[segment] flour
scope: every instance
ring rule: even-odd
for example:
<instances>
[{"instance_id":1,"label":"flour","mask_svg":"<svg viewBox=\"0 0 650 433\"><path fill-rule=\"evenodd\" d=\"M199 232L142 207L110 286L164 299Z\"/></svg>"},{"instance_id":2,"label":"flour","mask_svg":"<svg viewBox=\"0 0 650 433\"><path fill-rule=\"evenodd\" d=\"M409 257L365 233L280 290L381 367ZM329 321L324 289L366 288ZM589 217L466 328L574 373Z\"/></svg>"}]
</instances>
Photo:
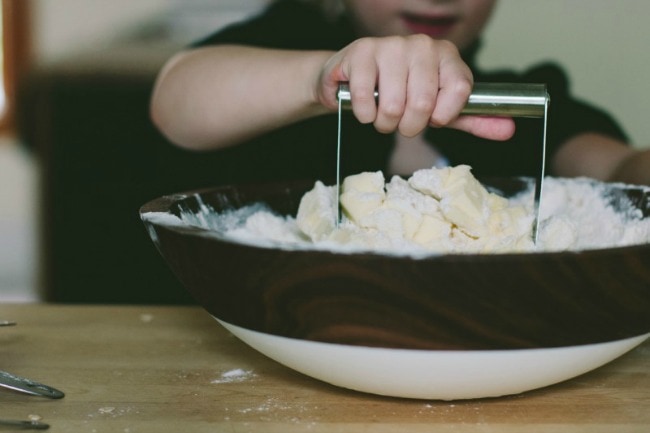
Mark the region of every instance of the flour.
<instances>
[{"instance_id":1,"label":"flour","mask_svg":"<svg viewBox=\"0 0 650 433\"><path fill-rule=\"evenodd\" d=\"M532 243L531 232L533 217L533 187L507 199L495 194L482 192L465 177L450 177L453 181L447 191L437 172L425 171L407 181L394 178L377 193L377 179L363 178L355 184L362 192L350 199L352 212L336 228L333 205L334 187L321 185L306 215L316 215L317 220L308 222L319 231L317 237L300 228L300 217L278 215L262 204L220 213L207 209L201 216L181 215L181 221L211 229L219 237L263 247L291 249L317 249L348 253L372 251L383 254L421 256L445 253L497 253L559 251L579 251L650 243L650 218L643 215L649 211L650 188L617 184L608 184L584 178L546 178L544 185L537 244ZM626 189L636 191L641 203L635 203L623 193ZM465 229L458 224L468 224ZM455 200L464 194L461 201Z\"/></svg>"},{"instance_id":2,"label":"flour","mask_svg":"<svg viewBox=\"0 0 650 433\"><path fill-rule=\"evenodd\" d=\"M237 368L222 373L218 379L214 379L209 383L215 384L232 383L236 383L245 381L256 376L252 371L239 368Z\"/></svg>"},{"instance_id":3,"label":"flour","mask_svg":"<svg viewBox=\"0 0 650 433\"><path fill-rule=\"evenodd\" d=\"M585 250L650 243L650 218L644 218L642 211L631 202L623 197L614 197L606 184L584 179L559 179L549 178L544 185L544 193L542 205L540 209L540 234L542 246L546 249L555 250ZM650 189L646 188L646 196L650 198Z\"/></svg>"}]
</instances>

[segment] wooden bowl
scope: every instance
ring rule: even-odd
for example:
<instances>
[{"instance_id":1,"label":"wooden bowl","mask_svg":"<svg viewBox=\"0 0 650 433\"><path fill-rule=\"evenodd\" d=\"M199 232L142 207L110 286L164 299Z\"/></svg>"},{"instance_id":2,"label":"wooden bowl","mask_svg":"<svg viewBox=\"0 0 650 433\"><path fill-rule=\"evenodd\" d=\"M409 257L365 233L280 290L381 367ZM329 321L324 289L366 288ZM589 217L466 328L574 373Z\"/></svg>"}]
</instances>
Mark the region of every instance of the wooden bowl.
<instances>
[{"instance_id":1,"label":"wooden bowl","mask_svg":"<svg viewBox=\"0 0 650 433\"><path fill-rule=\"evenodd\" d=\"M206 228L180 223L180 213L198 213L207 206L218 212L262 201L281 214L295 215L302 195L314 186L312 182L264 185L228 186L161 197L141 207L141 216L156 246L175 274L201 305L217 319L233 329L260 335L347 346L418 351L502 351L571 348L637 338L635 346L650 334L650 244L576 252L550 252L515 254L451 254L417 258L368 253L340 253L318 250L299 250L272 248L233 242ZM612 199L630 197L646 216L650 215L649 189L612 185ZM508 194L523 188L523 180L497 179L487 182ZM502 394L474 392L451 399ZM414 397L445 398L436 393Z\"/></svg>"}]
</instances>

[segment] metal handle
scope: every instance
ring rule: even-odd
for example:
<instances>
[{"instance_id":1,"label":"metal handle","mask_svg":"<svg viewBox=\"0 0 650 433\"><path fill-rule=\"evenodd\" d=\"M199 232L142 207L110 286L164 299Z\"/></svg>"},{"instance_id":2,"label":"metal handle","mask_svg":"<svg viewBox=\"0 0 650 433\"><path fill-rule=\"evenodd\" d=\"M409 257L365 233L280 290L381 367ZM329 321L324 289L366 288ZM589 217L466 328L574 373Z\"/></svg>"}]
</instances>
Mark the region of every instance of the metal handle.
<instances>
[{"instance_id":1,"label":"metal handle","mask_svg":"<svg viewBox=\"0 0 650 433\"><path fill-rule=\"evenodd\" d=\"M2 419L4 420L0 420L0 431L5 430L17 431L18 430L45 430L49 429L50 425L38 421L18 420L6 420Z\"/></svg>"},{"instance_id":2,"label":"metal handle","mask_svg":"<svg viewBox=\"0 0 650 433\"><path fill-rule=\"evenodd\" d=\"M13 374L5 371L0 371L0 387L10 389L27 394L32 395L45 397L53 399L59 399L64 397L64 393L54 388L44 384L22 377Z\"/></svg>"},{"instance_id":3,"label":"metal handle","mask_svg":"<svg viewBox=\"0 0 650 433\"><path fill-rule=\"evenodd\" d=\"M545 117L545 108L550 99L545 84L517 83L475 83L466 105L461 114L486 115L517 117ZM341 102L342 108L351 109L351 92L347 83L342 83L339 87L337 97ZM379 93L375 90L375 98L378 102Z\"/></svg>"}]
</instances>

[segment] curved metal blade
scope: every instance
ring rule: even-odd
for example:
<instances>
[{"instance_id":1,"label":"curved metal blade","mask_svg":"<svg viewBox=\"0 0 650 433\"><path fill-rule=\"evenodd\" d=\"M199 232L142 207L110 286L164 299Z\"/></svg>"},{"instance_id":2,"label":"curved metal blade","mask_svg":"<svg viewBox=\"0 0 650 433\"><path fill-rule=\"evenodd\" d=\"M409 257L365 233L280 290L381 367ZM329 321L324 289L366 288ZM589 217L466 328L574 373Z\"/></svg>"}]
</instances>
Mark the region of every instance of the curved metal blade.
<instances>
[{"instance_id":1,"label":"curved metal blade","mask_svg":"<svg viewBox=\"0 0 650 433\"><path fill-rule=\"evenodd\" d=\"M36 382L26 378L15 375L5 371L0 371L0 387L11 389L20 392L32 395L45 397L53 399L59 399L65 397L64 393L54 388L44 384Z\"/></svg>"}]
</instances>

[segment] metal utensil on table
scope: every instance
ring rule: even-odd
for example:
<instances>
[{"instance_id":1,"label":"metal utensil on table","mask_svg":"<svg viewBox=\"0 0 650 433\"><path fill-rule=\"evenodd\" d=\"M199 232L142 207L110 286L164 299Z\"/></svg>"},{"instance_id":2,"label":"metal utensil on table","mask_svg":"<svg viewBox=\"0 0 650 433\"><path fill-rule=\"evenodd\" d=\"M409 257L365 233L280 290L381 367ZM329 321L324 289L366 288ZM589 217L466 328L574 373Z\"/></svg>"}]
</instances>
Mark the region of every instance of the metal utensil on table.
<instances>
[{"instance_id":1,"label":"metal utensil on table","mask_svg":"<svg viewBox=\"0 0 650 433\"><path fill-rule=\"evenodd\" d=\"M39 430L46 430L50 428L49 424L43 423L39 421L19 420L10 420L6 419L4 420L0 420L0 431L6 431Z\"/></svg>"},{"instance_id":2,"label":"metal utensil on table","mask_svg":"<svg viewBox=\"0 0 650 433\"><path fill-rule=\"evenodd\" d=\"M0 370L0 387L6 388L31 395L40 396L55 399L63 398L66 395L61 391L50 386L4 371ZM0 326L13 326L17 323L5 320L0 320Z\"/></svg>"},{"instance_id":3,"label":"metal utensil on table","mask_svg":"<svg viewBox=\"0 0 650 433\"><path fill-rule=\"evenodd\" d=\"M2 387L31 395L45 397L53 399L59 399L65 396L63 392L50 386L22 377L13 374L5 371L0 371L0 387Z\"/></svg>"},{"instance_id":4,"label":"metal utensil on table","mask_svg":"<svg viewBox=\"0 0 650 433\"><path fill-rule=\"evenodd\" d=\"M467 115L486 115L510 117L522 117L543 118L543 135L539 155L540 167L535 176L534 207L534 218L532 230L533 241L537 243L539 223L539 209L542 196L542 190L545 171L547 121L550 98L545 84L517 83L475 83L467 103L461 113ZM341 128L342 110L351 108L351 93L347 83L340 83L337 94L338 104L338 121L336 183L337 204L336 222L337 226L341 218L339 197L340 191ZM375 98L378 102L379 93L375 90Z\"/></svg>"}]
</instances>

